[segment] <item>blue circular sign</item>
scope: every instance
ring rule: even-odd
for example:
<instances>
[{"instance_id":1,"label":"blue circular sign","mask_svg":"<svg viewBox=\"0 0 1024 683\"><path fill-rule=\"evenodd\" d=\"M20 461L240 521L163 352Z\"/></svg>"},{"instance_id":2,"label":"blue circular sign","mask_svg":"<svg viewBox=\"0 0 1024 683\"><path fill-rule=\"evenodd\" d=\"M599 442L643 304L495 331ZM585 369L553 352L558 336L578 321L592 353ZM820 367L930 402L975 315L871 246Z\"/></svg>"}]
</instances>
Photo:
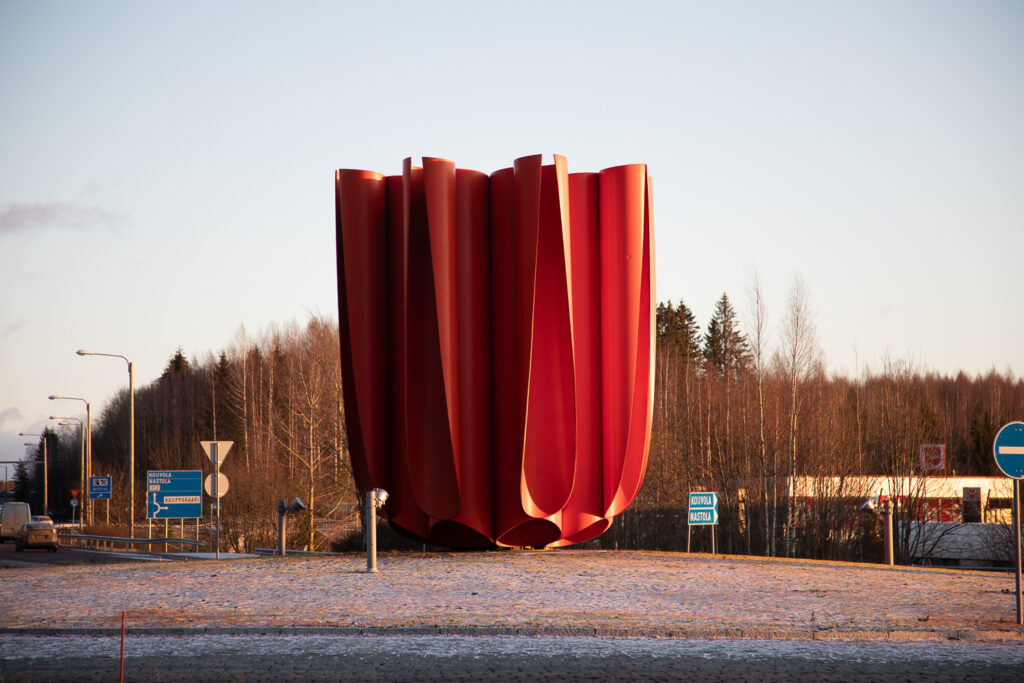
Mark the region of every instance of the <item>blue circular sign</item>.
<instances>
[{"instance_id":1,"label":"blue circular sign","mask_svg":"<svg viewBox=\"0 0 1024 683\"><path fill-rule=\"evenodd\" d=\"M1024 479L1024 422L1015 421L1004 425L999 431L994 439L993 450L996 464L1003 473L1012 478L1017 479Z\"/></svg>"}]
</instances>

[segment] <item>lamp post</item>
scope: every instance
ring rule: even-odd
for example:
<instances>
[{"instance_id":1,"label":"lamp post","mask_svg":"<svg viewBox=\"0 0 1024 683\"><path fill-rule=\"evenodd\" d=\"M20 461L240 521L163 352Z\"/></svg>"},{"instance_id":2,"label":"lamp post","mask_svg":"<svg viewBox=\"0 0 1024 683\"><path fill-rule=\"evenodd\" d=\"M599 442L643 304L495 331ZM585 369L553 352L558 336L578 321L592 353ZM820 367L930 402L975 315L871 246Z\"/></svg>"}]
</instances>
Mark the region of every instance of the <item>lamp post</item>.
<instances>
[{"instance_id":1,"label":"lamp post","mask_svg":"<svg viewBox=\"0 0 1024 683\"><path fill-rule=\"evenodd\" d=\"M84 421L78 418L73 417L51 416L50 420L59 420L58 424L64 426L74 424L71 421L77 422L80 428L81 464L81 475L83 483L80 492L86 490L85 479L85 425ZM79 522L80 530L84 530L84 516L85 508L83 503L82 509L79 513Z\"/></svg>"},{"instance_id":2,"label":"lamp post","mask_svg":"<svg viewBox=\"0 0 1024 683\"><path fill-rule=\"evenodd\" d=\"M19 432L19 436L37 436L42 438L43 446L43 459L44 469L43 478L44 500L44 514L49 515L48 500L48 474L47 451L45 429L43 434ZM36 445L34 444L25 444L28 445Z\"/></svg>"},{"instance_id":3,"label":"lamp post","mask_svg":"<svg viewBox=\"0 0 1024 683\"><path fill-rule=\"evenodd\" d=\"M86 406L87 416L85 430L86 443L85 448L85 464L83 470L83 478L85 483L84 485L88 492L88 483L91 477L92 469L91 438L91 405L86 399L82 398L57 395L51 395L47 398L51 400L75 400L84 402ZM83 511L88 511L87 517L90 524L93 522L93 510L92 505L87 493L83 501Z\"/></svg>"},{"instance_id":4,"label":"lamp post","mask_svg":"<svg viewBox=\"0 0 1024 683\"><path fill-rule=\"evenodd\" d=\"M129 516L130 520L129 538L134 538L134 471L135 467L134 456L134 398L133 365L131 361L121 354L113 354L101 353L83 349L79 349L75 352L80 356L91 355L121 358L126 362L129 374L130 418L129 450L130 468L129 484L130 492L129 498L130 502Z\"/></svg>"}]
</instances>

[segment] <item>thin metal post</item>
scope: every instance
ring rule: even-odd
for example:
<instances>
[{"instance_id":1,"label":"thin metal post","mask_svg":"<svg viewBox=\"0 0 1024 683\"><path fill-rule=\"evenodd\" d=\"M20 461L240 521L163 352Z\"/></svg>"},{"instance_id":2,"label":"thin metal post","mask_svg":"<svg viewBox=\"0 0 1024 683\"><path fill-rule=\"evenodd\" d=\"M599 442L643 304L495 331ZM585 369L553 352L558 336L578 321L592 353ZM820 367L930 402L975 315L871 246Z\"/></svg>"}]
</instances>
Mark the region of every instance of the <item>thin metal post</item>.
<instances>
[{"instance_id":1,"label":"thin metal post","mask_svg":"<svg viewBox=\"0 0 1024 683\"><path fill-rule=\"evenodd\" d=\"M210 448L214 466L213 490L216 507L216 558L220 560L220 507L219 484L219 450L217 442L212 442Z\"/></svg>"},{"instance_id":2,"label":"thin metal post","mask_svg":"<svg viewBox=\"0 0 1024 683\"><path fill-rule=\"evenodd\" d=\"M81 510L79 513L79 528L81 533L84 533L84 521L89 491L89 483L86 472L85 445L86 439L85 428L79 419L80 429L81 458L82 490L86 495L82 497Z\"/></svg>"},{"instance_id":3,"label":"thin metal post","mask_svg":"<svg viewBox=\"0 0 1024 683\"><path fill-rule=\"evenodd\" d=\"M86 471L87 481L91 480L92 470L91 430L91 404L86 400L87 414L86 441ZM89 497L87 492L86 500L87 518L87 523L91 525L94 523L94 505L93 500Z\"/></svg>"},{"instance_id":4,"label":"thin metal post","mask_svg":"<svg viewBox=\"0 0 1024 683\"><path fill-rule=\"evenodd\" d=\"M128 364L129 380L130 410L130 437L129 441L130 469L130 512L129 516L130 524L130 530L129 537L134 539L134 497L135 489L134 485L135 477L135 454L134 445L135 441L134 426L134 391L133 368L132 362L125 359Z\"/></svg>"},{"instance_id":5,"label":"thin metal post","mask_svg":"<svg viewBox=\"0 0 1024 683\"><path fill-rule=\"evenodd\" d=\"M286 556L286 516L287 518L284 500L281 500L278 505L278 555L282 557Z\"/></svg>"},{"instance_id":6,"label":"thin metal post","mask_svg":"<svg viewBox=\"0 0 1024 683\"><path fill-rule=\"evenodd\" d=\"M1021 578L1022 568L1022 556L1021 537L1020 494L1019 479L1014 478L1013 518L1013 522L1015 530L1016 550L1016 568L1015 585L1016 603L1017 625L1024 625L1024 613L1022 613L1022 582Z\"/></svg>"},{"instance_id":7,"label":"thin metal post","mask_svg":"<svg viewBox=\"0 0 1024 683\"><path fill-rule=\"evenodd\" d=\"M883 518L884 552L884 564L889 565L894 565L893 548L892 502L887 499L883 504L883 510L882 514Z\"/></svg>"},{"instance_id":8,"label":"thin metal post","mask_svg":"<svg viewBox=\"0 0 1024 683\"><path fill-rule=\"evenodd\" d=\"M691 543L692 526L688 524L687 545L687 553L690 553Z\"/></svg>"},{"instance_id":9,"label":"thin metal post","mask_svg":"<svg viewBox=\"0 0 1024 683\"><path fill-rule=\"evenodd\" d=\"M365 498L366 512L365 510L367 541L367 573L373 573L377 572L376 559L376 519L374 495L372 490L366 493Z\"/></svg>"},{"instance_id":10,"label":"thin metal post","mask_svg":"<svg viewBox=\"0 0 1024 683\"><path fill-rule=\"evenodd\" d=\"M47 446L46 429L42 436L43 443L44 467L44 514L48 515L50 514L48 506L48 469Z\"/></svg>"}]
</instances>

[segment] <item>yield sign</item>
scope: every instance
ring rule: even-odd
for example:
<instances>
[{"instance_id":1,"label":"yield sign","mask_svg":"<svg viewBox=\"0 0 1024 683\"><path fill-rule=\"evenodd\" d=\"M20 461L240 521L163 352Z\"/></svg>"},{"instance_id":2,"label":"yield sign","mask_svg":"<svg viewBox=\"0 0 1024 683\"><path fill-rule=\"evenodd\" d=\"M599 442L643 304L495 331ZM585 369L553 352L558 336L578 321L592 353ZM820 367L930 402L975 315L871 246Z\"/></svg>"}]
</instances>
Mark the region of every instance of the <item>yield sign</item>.
<instances>
[{"instance_id":1,"label":"yield sign","mask_svg":"<svg viewBox=\"0 0 1024 683\"><path fill-rule=\"evenodd\" d=\"M213 464L218 467L225 460L228 453L233 444L233 441L202 441L201 445Z\"/></svg>"}]
</instances>

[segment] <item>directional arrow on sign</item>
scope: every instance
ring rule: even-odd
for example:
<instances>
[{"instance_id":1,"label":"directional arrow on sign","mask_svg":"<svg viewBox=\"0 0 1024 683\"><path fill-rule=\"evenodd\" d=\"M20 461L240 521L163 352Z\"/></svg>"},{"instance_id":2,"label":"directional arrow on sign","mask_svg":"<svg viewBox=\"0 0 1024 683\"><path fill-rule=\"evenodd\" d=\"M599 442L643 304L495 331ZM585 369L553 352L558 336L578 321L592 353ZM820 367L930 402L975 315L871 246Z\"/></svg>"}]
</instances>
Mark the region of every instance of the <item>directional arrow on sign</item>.
<instances>
[{"instance_id":1,"label":"directional arrow on sign","mask_svg":"<svg viewBox=\"0 0 1024 683\"><path fill-rule=\"evenodd\" d=\"M157 493L153 491L152 495L152 499L149 503L154 506L151 512L148 516L151 518L157 518L162 510L168 510L170 506L161 505L157 500Z\"/></svg>"}]
</instances>

